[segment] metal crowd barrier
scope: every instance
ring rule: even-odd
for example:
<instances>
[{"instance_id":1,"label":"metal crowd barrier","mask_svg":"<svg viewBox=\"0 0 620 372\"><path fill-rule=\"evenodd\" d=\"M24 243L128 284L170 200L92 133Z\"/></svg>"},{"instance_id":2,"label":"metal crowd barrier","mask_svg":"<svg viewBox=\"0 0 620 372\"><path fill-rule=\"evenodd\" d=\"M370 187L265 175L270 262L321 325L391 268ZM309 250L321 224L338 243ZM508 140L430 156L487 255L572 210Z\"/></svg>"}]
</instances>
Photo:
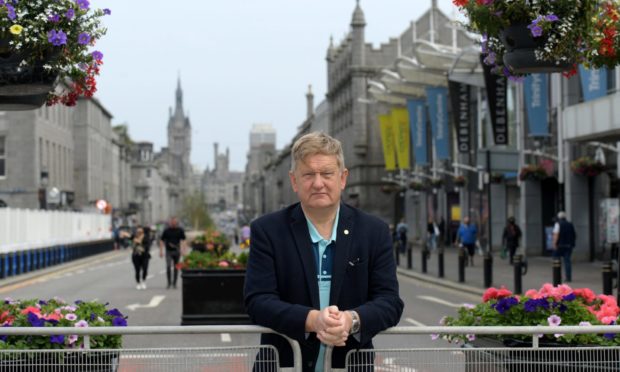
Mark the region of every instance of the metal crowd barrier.
<instances>
[{"instance_id":1,"label":"metal crowd barrier","mask_svg":"<svg viewBox=\"0 0 620 372\"><path fill-rule=\"evenodd\" d=\"M389 335L429 335L458 335L467 334L476 336L479 340L457 347L441 347L445 342L436 341L439 347L360 350L351 351L347 355L344 369L331 368L330 363L333 347L326 348L324 370L337 372L344 371L384 371L417 372L425 371L440 372L563 372L620 372L620 347L599 346L541 347L539 343L539 336L543 334L613 334L620 333L620 326L564 326L560 327L542 326L531 327L520 326L516 327L393 327L381 333ZM500 342L484 337L487 335L526 335L531 337L531 342L520 342L504 348Z\"/></svg>"},{"instance_id":2,"label":"metal crowd barrier","mask_svg":"<svg viewBox=\"0 0 620 372\"><path fill-rule=\"evenodd\" d=\"M1 335L84 335L84 348L49 350L0 350L0 370L22 372L80 372L84 371L117 372L152 371L156 372L231 371L239 372L250 371L292 371L297 372L302 370L301 351L298 342L285 337L290 343L294 356L294 366L290 368L279 368L277 351L271 347L258 345L219 347L117 349L113 350L90 349L90 335L152 335L175 334L179 335L232 333L241 334L276 333L268 328L253 326L134 326L130 327L100 327L80 328L66 327L4 328L0 331ZM355 350L348 353L344 369L333 369L326 361L324 371L384 371L417 372L427 371L448 372L462 371L467 372L529 372L603 372L620 371L620 347L590 346L584 347L541 347L538 342L539 334L567 334L620 333L620 326L590 326L586 327L568 326L556 327L395 327L381 333L387 335L475 334L484 341L484 335L529 335L532 340L528 345L501 347L497 344L480 342L457 347L446 347L445 343L437 342L438 347ZM256 357L259 353L263 358L265 364L256 365ZM332 348L328 348L325 355L325 361L331 360Z\"/></svg>"}]
</instances>

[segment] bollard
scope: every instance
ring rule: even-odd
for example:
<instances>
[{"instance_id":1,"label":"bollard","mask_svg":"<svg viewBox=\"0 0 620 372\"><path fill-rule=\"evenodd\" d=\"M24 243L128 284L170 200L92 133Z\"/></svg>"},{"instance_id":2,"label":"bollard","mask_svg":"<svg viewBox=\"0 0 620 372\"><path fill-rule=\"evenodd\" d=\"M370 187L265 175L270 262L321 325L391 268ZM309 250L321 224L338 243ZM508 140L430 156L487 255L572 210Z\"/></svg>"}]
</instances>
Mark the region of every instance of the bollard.
<instances>
[{"instance_id":1,"label":"bollard","mask_svg":"<svg viewBox=\"0 0 620 372\"><path fill-rule=\"evenodd\" d=\"M611 295L613 292L613 280L612 263L610 262L605 262L602 266L602 270L603 288L602 292L606 295Z\"/></svg>"},{"instance_id":2,"label":"bollard","mask_svg":"<svg viewBox=\"0 0 620 372\"><path fill-rule=\"evenodd\" d=\"M443 278L444 276L444 251L443 247L438 249L438 276L439 278Z\"/></svg>"},{"instance_id":3,"label":"bollard","mask_svg":"<svg viewBox=\"0 0 620 372\"><path fill-rule=\"evenodd\" d=\"M3 279L7 277L8 275L8 264L6 263L7 261L7 255L3 253L3 254L0 255L0 279Z\"/></svg>"},{"instance_id":4,"label":"bollard","mask_svg":"<svg viewBox=\"0 0 620 372\"><path fill-rule=\"evenodd\" d=\"M561 272L562 266L560 258L553 258L552 264L553 278L553 285L556 286L560 285L562 281L561 278Z\"/></svg>"},{"instance_id":5,"label":"bollard","mask_svg":"<svg viewBox=\"0 0 620 372\"><path fill-rule=\"evenodd\" d=\"M425 248L423 248L421 252L422 258L421 263L422 269L422 273L427 273L427 264L428 250Z\"/></svg>"},{"instance_id":6,"label":"bollard","mask_svg":"<svg viewBox=\"0 0 620 372\"><path fill-rule=\"evenodd\" d=\"M465 282L465 265L467 261L467 257L463 248L459 248L458 261L458 277L459 277L458 281L461 283Z\"/></svg>"},{"instance_id":7,"label":"bollard","mask_svg":"<svg viewBox=\"0 0 620 372\"><path fill-rule=\"evenodd\" d=\"M522 292L522 257L520 254L516 254L513 258L514 280L514 293L517 294L521 294Z\"/></svg>"},{"instance_id":8,"label":"bollard","mask_svg":"<svg viewBox=\"0 0 620 372\"><path fill-rule=\"evenodd\" d=\"M412 249L411 245L409 245L407 251L407 267L408 269L412 269Z\"/></svg>"},{"instance_id":9,"label":"bollard","mask_svg":"<svg viewBox=\"0 0 620 372\"><path fill-rule=\"evenodd\" d=\"M492 266L493 260L492 255L490 251L487 251L485 254L483 263L484 267L483 266L484 274L484 284L485 288L490 288L492 285L492 280L493 276L492 271Z\"/></svg>"}]
</instances>

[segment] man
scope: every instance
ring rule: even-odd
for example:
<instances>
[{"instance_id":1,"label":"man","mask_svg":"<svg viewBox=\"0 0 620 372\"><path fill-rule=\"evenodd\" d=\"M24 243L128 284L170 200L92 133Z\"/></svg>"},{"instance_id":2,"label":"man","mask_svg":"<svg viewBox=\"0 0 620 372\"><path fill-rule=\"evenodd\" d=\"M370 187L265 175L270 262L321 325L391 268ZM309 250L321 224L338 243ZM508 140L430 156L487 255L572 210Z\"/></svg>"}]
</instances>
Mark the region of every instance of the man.
<instances>
[{"instance_id":1,"label":"man","mask_svg":"<svg viewBox=\"0 0 620 372\"><path fill-rule=\"evenodd\" d=\"M565 282L572 282L572 272L571 255L576 242L576 233L573 224L566 219L566 212L560 211L557 216L558 220L554 226L553 231L553 245L554 249L553 253L553 257L562 257L564 262Z\"/></svg>"},{"instance_id":2,"label":"man","mask_svg":"<svg viewBox=\"0 0 620 372\"><path fill-rule=\"evenodd\" d=\"M520 228L516 223L515 217L509 217L507 223L506 227L504 229L502 237L502 241L509 254L509 262L512 266L516 251L519 246L521 235L522 237L522 232Z\"/></svg>"},{"instance_id":3,"label":"man","mask_svg":"<svg viewBox=\"0 0 620 372\"><path fill-rule=\"evenodd\" d=\"M405 253L406 251L408 237L407 239L408 227L406 223L405 224L404 218L401 218L400 222L398 224L396 229L399 243L399 249L401 253Z\"/></svg>"},{"instance_id":4,"label":"man","mask_svg":"<svg viewBox=\"0 0 620 372\"><path fill-rule=\"evenodd\" d=\"M477 237L477 227L473 224L470 223L470 218L467 216L465 216L462 223L458 229L456 239L454 244L457 245L460 241L460 243L469 255L471 267L475 265L473 260L475 252Z\"/></svg>"},{"instance_id":5,"label":"man","mask_svg":"<svg viewBox=\"0 0 620 372\"><path fill-rule=\"evenodd\" d=\"M184 230L179 226L176 218L172 217L169 222L168 227L163 232L160 238L160 257L164 258L164 244L166 249L166 255L167 290L173 287L175 290L178 276L178 270L176 266L179 261L181 252L184 248L186 238Z\"/></svg>"},{"instance_id":6,"label":"man","mask_svg":"<svg viewBox=\"0 0 620 372\"><path fill-rule=\"evenodd\" d=\"M372 338L378 333L398 323L403 309L403 302L399 297L390 232L387 225L379 219L342 203L340 198L347 181L348 171L345 167L341 145L339 141L323 133L314 132L303 136L296 141L292 149L292 165L289 174L292 187L300 202L274 213L260 217L251 224L251 247L245 282L245 302L248 313L254 323L267 327L298 341L302 349L303 371L323 371L325 346L334 346L332 364L334 368L343 368L346 354L349 350L372 348ZM283 337L273 334L262 334L261 343L273 345L278 349L281 367L292 367L293 355L288 343ZM268 353L261 353L258 359L268 359ZM275 366L261 364L267 370Z\"/></svg>"}]
</instances>

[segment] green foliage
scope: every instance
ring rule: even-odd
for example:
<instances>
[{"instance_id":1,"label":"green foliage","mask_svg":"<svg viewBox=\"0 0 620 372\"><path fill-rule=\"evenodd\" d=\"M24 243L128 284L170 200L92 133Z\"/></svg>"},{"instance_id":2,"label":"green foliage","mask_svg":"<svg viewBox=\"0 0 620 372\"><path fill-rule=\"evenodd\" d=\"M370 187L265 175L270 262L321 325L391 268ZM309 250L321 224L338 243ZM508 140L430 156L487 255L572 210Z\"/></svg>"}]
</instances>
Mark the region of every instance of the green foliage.
<instances>
[{"instance_id":1,"label":"green foliage","mask_svg":"<svg viewBox=\"0 0 620 372\"><path fill-rule=\"evenodd\" d=\"M248 255L246 251L238 255L229 251L218 255L217 251L200 251L194 250L184 257L182 262L179 264L179 268L184 269L242 269L246 267Z\"/></svg>"},{"instance_id":2,"label":"green foliage","mask_svg":"<svg viewBox=\"0 0 620 372\"><path fill-rule=\"evenodd\" d=\"M597 161L589 157L585 156L577 159L571 162L571 168L574 173L585 176L590 177L596 176L605 170L605 166L599 161Z\"/></svg>"},{"instance_id":3,"label":"green foliage","mask_svg":"<svg viewBox=\"0 0 620 372\"><path fill-rule=\"evenodd\" d=\"M211 228L214 224L207 208L207 204L203 193L196 192L191 195L186 196L183 202L183 206L181 216L190 223L194 230L201 230Z\"/></svg>"}]
</instances>

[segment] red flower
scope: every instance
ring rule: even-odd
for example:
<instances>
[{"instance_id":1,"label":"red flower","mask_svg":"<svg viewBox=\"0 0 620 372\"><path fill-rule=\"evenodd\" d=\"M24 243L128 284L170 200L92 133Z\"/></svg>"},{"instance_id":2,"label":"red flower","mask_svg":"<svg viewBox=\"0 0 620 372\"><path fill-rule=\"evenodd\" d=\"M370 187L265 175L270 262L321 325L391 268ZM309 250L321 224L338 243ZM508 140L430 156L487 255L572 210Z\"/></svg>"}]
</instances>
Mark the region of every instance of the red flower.
<instances>
[{"instance_id":1,"label":"red flower","mask_svg":"<svg viewBox=\"0 0 620 372\"><path fill-rule=\"evenodd\" d=\"M463 7L467 4L469 0L453 0L453 4L459 7Z\"/></svg>"},{"instance_id":2,"label":"red flower","mask_svg":"<svg viewBox=\"0 0 620 372\"><path fill-rule=\"evenodd\" d=\"M40 309L36 307L32 306L30 306L21 311L21 314L25 314L32 313L39 315L40 315Z\"/></svg>"}]
</instances>

